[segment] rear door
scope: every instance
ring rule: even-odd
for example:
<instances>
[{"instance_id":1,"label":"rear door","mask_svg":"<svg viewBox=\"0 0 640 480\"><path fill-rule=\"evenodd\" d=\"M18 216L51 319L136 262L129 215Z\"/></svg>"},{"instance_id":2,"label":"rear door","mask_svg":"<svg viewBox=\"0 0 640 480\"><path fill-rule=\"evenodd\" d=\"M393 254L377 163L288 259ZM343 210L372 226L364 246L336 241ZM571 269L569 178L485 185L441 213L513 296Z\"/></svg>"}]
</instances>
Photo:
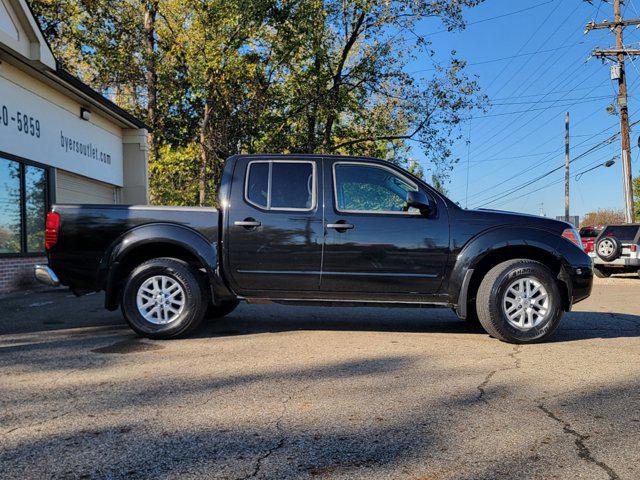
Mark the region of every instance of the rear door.
<instances>
[{"instance_id":1,"label":"rear door","mask_svg":"<svg viewBox=\"0 0 640 480\"><path fill-rule=\"evenodd\" d=\"M231 190L229 210L226 216L228 237L226 247L228 271L235 291L245 295L255 295L259 292L288 291L306 291L319 289L323 234L322 203L318 200L322 165L318 159L306 157L302 158L269 158L241 157L236 163Z\"/></svg>"},{"instance_id":2,"label":"rear door","mask_svg":"<svg viewBox=\"0 0 640 480\"><path fill-rule=\"evenodd\" d=\"M441 285L449 250L449 226L446 205L439 197L389 164L370 162L359 162L326 159L324 193L326 199L325 214L325 245L321 286L322 291L333 292L336 297L348 296L372 300L393 299L419 301L436 294ZM433 202L436 208L434 213L426 217L416 210L406 208L406 195L409 190L422 190Z\"/></svg>"}]
</instances>

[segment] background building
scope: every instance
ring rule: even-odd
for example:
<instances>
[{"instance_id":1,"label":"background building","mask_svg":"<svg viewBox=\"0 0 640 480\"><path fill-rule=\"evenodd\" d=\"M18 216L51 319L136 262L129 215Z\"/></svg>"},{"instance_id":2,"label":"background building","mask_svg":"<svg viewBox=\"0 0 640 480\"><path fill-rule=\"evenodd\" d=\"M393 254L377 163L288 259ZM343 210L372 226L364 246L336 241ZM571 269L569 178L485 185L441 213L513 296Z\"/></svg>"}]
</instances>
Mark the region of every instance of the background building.
<instances>
[{"instance_id":1,"label":"background building","mask_svg":"<svg viewBox=\"0 0 640 480\"><path fill-rule=\"evenodd\" d=\"M44 261L44 222L46 213L51 203L111 203L148 204L147 147L145 124L129 114L61 68L43 37L34 17L24 0L0 0L0 292L16 289L31 281L33 264Z\"/></svg>"}]
</instances>

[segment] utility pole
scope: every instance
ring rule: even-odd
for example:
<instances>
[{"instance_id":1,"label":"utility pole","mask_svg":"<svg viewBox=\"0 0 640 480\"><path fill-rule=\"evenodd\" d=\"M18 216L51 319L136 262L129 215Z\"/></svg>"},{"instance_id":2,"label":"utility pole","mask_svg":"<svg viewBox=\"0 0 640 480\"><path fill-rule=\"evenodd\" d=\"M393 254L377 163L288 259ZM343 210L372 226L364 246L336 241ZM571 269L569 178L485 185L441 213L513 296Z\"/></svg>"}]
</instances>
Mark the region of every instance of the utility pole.
<instances>
[{"instance_id":1,"label":"utility pole","mask_svg":"<svg viewBox=\"0 0 640 480\"><path fill-rule=\"evenodd\" d=\"M569 188L570 175L569 170L570 172L569 137L569 112L566 112L565 121L565 221L569 222L570 211Z\"/></svg>"},{"instance_id":2,"label":"utility pole","mask_svg":"<svg viewBox=\"0 0 640 480\"><path fill-rule=\"evenodd\" d=\"M585 34L594 29L612 29L616 36L616 49L597 49L592 53L595 57L604 59L608 58L615 62L611 70L611 80L618 80L618 102L620 121L621 151L622 155L625 219L627 223L632 223L634 219L634 205L632 185L631 157L629 133L629 122L625 65L625 56L635 56L640 55L640 49L625 49L623 42L623 33L624 27L632 25L640 25L640 19L623 20L621 16L621 0L613 0L614 14L614 22L607 21L597 24L593 21L587 24Z\"/></svg>"}]
</instances>

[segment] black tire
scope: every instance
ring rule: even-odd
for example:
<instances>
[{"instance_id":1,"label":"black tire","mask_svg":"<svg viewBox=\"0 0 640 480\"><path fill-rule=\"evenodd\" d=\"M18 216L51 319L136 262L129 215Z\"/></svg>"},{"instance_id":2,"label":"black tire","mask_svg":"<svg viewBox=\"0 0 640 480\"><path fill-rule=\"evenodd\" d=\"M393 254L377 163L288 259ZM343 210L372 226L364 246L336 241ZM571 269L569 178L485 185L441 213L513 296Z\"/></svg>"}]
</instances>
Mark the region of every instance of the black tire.
<instances>
[{"instance_id":1,"label":"black tire","mask_svg":"<svg viewBox=\"0 0 640 480\"><path fill-rule=\"evenodd\" d=\"M121 306L122 313L131 328L142 336L155 339L169 339L185 335L198 327L204 316L208 303L208 293L200 272L182 260L171 258L155 258L142 263L133 270L128 277L125 284ZM144 283L152 277L160 275L168 277L179 285L183 289L179 297L183 301L183 305L179 312L168 323L160 324L149 321L142 315L137 305L137 293Z\"/></svg>"},{"instance_id":2,"label":"black tire","mask_svg":"<svg viewBox=\"0 0 640 480\"><path fill-rule=\"evenodd\" d=\"M594 266L593 269L595 276L599 278L606 278L610 277L612 273L611 272L610 270L606 269L606 267L598 267Z\"/></svg>"},{"instance_id":3,"label":"black tire","mask_svg":"<svg viewBox=\"0 0 640 480\"><path fill-rule=\"evenodd\" d=\"M208 319L221 319L235 310L239 304L239 300L227 300L225 301L221 301L218 305L214 305L211 301L209 304L205 316Z\"/></svg>"},{"instance_id":4,"label":"black tire","mask_svg":"<svg viewBox=\"0 0 640 480\"><path fill-rule=\"evenodd\" d=\"M554 275L547 267L536 261L525 259L513 259L499 264L492 268L483 279L478 290L476 304L479 321L488 334L504 342L519 344L541 342L549 338L555 331L559 325L563 314L561 293ZM502 306L504 296L510 285L515 281L523 278L531 278L543 285L547 292L549 301L547 317L538 325L527 330L518 329L509 322Z\"/></svg>"},{"instance_id":5,"label":"black tire","mask_svg":"<svg viewBox=\"0 0 640 480\"><path fill-rule=\"evenodd\" d=\"M616 237L610 236L606 236L601 238L597 241L595 245L595 249L596 255L604 261L608 262L612 261L616 259L620 256L622 249L621 243ZM610 253L606 254L600 251L602 246L604 247L606 243L611 243Z\"/></svg>"}]
</instances>

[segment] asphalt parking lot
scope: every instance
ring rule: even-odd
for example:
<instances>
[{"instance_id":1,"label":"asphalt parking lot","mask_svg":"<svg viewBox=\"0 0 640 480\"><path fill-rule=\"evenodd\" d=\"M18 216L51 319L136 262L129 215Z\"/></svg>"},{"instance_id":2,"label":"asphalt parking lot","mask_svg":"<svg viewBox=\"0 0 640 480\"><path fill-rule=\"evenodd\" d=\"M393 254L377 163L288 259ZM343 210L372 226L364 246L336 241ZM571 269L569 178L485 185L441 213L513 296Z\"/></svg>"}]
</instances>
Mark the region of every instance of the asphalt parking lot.
<instances>
[{"instance_id":1,"label":"asphalt parking lot","mask_svg":"<svg viewBox=\"0 0 640 480\"><path fill-rule=\"evenodd\" d=\"M0 462L3 478L239 478L469 479L528 478L640 479L640 278L598 279L592 296L567 316L552 343L520 347L501 343L459 320L448 310L332 309L245 304L223 321L209 323L192 338L165 342L138 339L122 322L119 312L103 311L101 294L74 299L65 289L0 299Z\"/></svg>"}]
</instances>

